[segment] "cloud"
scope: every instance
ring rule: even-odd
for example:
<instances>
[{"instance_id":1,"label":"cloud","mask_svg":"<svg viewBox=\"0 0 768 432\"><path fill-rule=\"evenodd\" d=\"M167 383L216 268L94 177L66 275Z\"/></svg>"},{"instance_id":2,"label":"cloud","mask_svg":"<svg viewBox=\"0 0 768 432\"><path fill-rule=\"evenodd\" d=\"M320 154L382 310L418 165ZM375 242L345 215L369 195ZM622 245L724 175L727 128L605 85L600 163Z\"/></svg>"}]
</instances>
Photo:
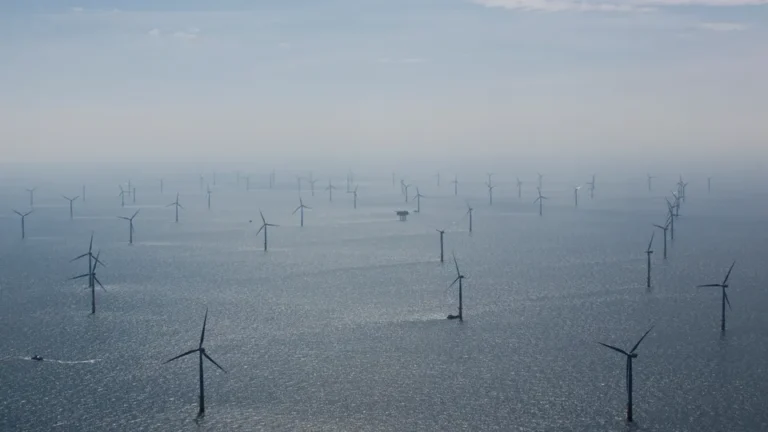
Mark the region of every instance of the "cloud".
<instances>
[{"instance_id":1,"label":"cloud","mask_svg":"<svg viewBox=\"0 0 768 432\"><path fill-rule=\"evenodd\" d=\"M470 0L471 2L488 7L495 7L515 10L555 12L570 11L593 12L649 12L663 7L680 6L701 6L724 7L768 5L768 0L491 0Z\"/></svg>"},{"instance_id":2,"label":"cloud","mask_svg":"<svg viewBox=\"0 0 768 432\"><path fill-rule=\"evenodd\" d=\"M730 32L743 31L747 30L748 26L744 24L740 23L730 22L704 22L697 25L697 27L700 29L718 32Z\"/></svg>"}]
</instances>

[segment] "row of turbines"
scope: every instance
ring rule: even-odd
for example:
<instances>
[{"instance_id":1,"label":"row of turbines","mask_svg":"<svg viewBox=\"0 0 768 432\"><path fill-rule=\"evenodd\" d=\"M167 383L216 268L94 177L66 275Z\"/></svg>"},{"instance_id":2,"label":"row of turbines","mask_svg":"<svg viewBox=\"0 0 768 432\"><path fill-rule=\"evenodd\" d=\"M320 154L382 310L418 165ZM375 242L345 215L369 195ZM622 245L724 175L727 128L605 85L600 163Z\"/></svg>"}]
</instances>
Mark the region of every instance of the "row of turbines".
<instances>
[{"instance_id":1,"label":"row of turbines","mask_svg":"<svg viewBox=\"0 0 768 432\"><path fill-rule=\"evenodd\" d=\"M96 314L96 285L107 291L97 277L97 266L107 267L100 259L101 251L94 253L93 244L94 237L91 233L88 251L76 257L72 261L88 258L88 268L86 273L70 278L74 280L88 278L88 287L91 292L91 313ZM685 202L685 193L688 183L684 182L681 177L677 185L677 192L672 192L673 200L666 199L667 209L667 219L663 225L653 224L655 228L662 230L664 237L664 259L667 259L667 232L674 241L674 224L679 215L681 203ZM204 358L211 362L218 368L226 372L220 365L207 354L203 345L208 314L206 309L201 335L198 347L172 358L165 363L196 353L199 357L199 416L204 415L205 409L203 364ZM625 355L627 359L626 372L628 398L627 409L627 422L633 422L632 407L632 360L639 356L636 351L641 343L651 331L652 326L629 351L600 342L604 346ZM465 275L461 272L455 252L452 256L457 277L449 284L449 289L458 285L458 314L448 314L447 319L463 321L463 292ZM734 262L729 269L722 283L700 285L697 287L718 287L722 289L722 307L721 330L725 332L725 306L730 304L726 291ZM256 234L264 233L264 251L268 250L268 228L280 226L268 222L260 210L262 224ZM651 288L652 249L655 232L653 232L648 247L645 252L647 256L647 287ZM129 180L127 190L119 185L121 206L125 205L126 194L136 201L136 189ZM347 174L347 192L353 195L353 208L357 208L358 185L354 185L353 175ZM539 214L543 216L543 201L549 199L541 193L543 175L538 174L537 197L534 202L539 204ZM131 217L117 216L129 223L129 243L133 244L134 220L141 211L137 210ZM299 205L291 214L300 213L300 226L304 227L304 211L313 209L304 204L303 198L299 197ZM489 205L493 205L493 190L497 187L492 182L493 174L489 173L485 182L489 196ZM437 229L440 241L440 263L445 262L444 237L446 230ZM179 210L183 208L177 192L175 200L166 206L175 208L175 221L179 222ZM409 202L409 189L414 186L400 179L401 192L405 197L405 201ZM22 238L25 238L25 218L31 214L33 210L23 213L13 210L21 217L22 227ZM200 186L207 194L207 208L211 208L211 188L204 189L203 176L200 176ZM411 197L416 200L417 206L416 212L421 212L420 200L425 197L416 186L416 194ZM467 212L470 234L473 229L473 208L467 203ZM69 203L70 218L74 217L73 203L81 196L71 197L63 196ZM329 194L329 201L333 201L333 192L336 188L330 179L325 189ZM594 198L595 184L595 174L587 184L590 192L590 197ZM574 187L574 205L578 207L579 191L582 185ZM269 177L269 188L275 188L275 175L273 170ZM314 186L317 180L310 175L307 179L314 196ZM36 188L27 189L30 195L30 206L34 206L34 193ZM518 197L522 196L522 183L518 177L517 186ZM453 179L454 193L458 194L458 175ZM652 190L652 176L648 174L648 189ZM303 177L297 177L299 191L301 191ZM250 177L245 177L246 189L250 189ZM711 191L711 176L707 181L708 191ZM164 181L160 179L160 192L164 190ZM85 202L85 186L83 186L82 197ZM440 175L437 173L437 182L440 186ZM238 184L242 181L238 172ZM393 172L393 187L396 178ZM216 174L212 180L216 185Z\"/></svg>"}]
</instances>

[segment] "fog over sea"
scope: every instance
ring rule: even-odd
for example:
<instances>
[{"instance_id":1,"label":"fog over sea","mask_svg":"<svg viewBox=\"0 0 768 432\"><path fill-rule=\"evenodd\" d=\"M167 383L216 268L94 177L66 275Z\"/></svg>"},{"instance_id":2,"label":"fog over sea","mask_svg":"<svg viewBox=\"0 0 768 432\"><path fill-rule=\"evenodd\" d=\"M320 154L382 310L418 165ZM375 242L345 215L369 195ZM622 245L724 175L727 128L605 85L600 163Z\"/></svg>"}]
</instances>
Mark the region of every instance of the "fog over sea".
<instances>
[{"instance_id":1,"label":"fog over sea","mask_svg":"<svg viewBox=\"0 0 768 432\"><path fill-rule=\"evenodd\" d=\"M316 172L315 196L304 180L305 227L299 227L297 180L297 172L277 170L275 188L269 189L266 174L253 175L249 192L232 171L220 171L214 187L210 171L204 175L212 190L210 211L196 171L168 175L161 195L158 175L135 176L136 204L129 196L121 209L118 184L126 186L128 177L104 171L96 175L4 175L0 186L0 430L7 431L439 431L768 431L768 274L766 267L768 204L765 188L734 175L713 178L710 194L705 176L691 177L664 261L662 232L651 225L663 223L678 173L659 173L650 192L644 174L598 174L593 200L584 185L575 209L572 177L543 173L544 216L538 214L535 171L525 176L520 199L514 174L496 173L493 206L489 205L485 172L459 173L458 196L454 196L453 173L443 172L440 187L432 174L404 175L424 196L418 214L386 172L355 173L359 208L346 191L344 171L331 172L336 189L329 203L327 173ZM198 366L195 355L162 365L169 358L197 347L206 306L209 312L204 347L228 373L205 363L206 416L197 422ZM628 349L654 324L633 362L635 425L625 423L625 357L599 345L598 341ZM69 260L87 251L90 233L106 267L98 268L97 313L92 316L87 280L67 280L88 271L86 262ZM720 290L695 285L721 282L733 260L726 333L720 334ZM464 322L445 318L458 310L453 251L464 279ZM29 211L27 189L36 185L34 212L26 218L26 239L21 239L20 219L12 210ZM646 247L654 229L652 288L646 288ZM73 221L63 195L81 195L82 179L87 179L86 202L75 200ZM138 209L133 245L128 244L129 224L116 216L130 216ZM268 252L264 252L259 209L270 224ZM178 191L183 207L178 225L170 204ZM441 264L438 229L445 229L446 262ZM467 203L473 207L473 233L468 233ZM407 222L398 222L395 210L410 210Z\"/></svg>"}]
</instances>

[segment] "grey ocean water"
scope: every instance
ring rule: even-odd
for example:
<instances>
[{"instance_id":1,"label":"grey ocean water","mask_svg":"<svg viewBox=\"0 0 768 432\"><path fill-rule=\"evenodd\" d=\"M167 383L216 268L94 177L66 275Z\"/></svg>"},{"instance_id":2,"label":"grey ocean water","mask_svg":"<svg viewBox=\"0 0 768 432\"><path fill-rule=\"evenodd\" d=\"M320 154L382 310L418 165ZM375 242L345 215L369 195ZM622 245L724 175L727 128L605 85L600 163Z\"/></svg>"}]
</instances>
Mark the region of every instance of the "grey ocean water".
<instances>
[{"instance_id":1,"label":"grey ocean water","mask_svg":"<svg viewBox=\"0 0 768 432\"><path fill-rule=\"evenodd\" d=\"M163 197L155 181L137 179L137 204L121 209L111 178L89 186L87 203L77 202L73 222L61 194L79 194L79 184L63 181L41 184L24 242L12 208L27 210L26 182L10 179L0 188L0 264L0 431L276 430L349 431L484 430L523 431L768 431L768 297L765 253L768 243L766 195L726 182L708 196L705 178L692 181L665 263L659 233L655 243L653 289L645 289L645 249L654 224L665 218L663 195L677 181L674 177L656 179L658 192L647 193L644 180L600 179L594 201L582 188L580 209L574 210L569 184L545 182L545 217L538 217L533 181L526 183L523 200L518 200L514 182L499 183L491 208L479 175L475 184L462 184L458 199L447 183L438 189L433 180L421 180L422 211L401 224L393 210L414 209L385 178L359 178L359 208L353 211L351 197L339 190L331 204L321 185L313 198L305 185L306 227L291 212L298 204L294 177L278 178L278 189L236 190L233 176L221 174L208 212L194 176L167 180ZM206 350L230 373L225 374L206 363L207 416L196 424L198 381L194 355L164 366L161 362L196 346L206 306L209 310ZM66 280L85 271L87 264L68 260L86 251L91 230L106 266L98 273L108 292L97 291L97 314L90 317L90 296L83 283ZM595 341L629 348L653 324L657 325L640 347L634 364L636 425L626 426L624 359ZM457 310L456 291L446 289L456 275L451 263L440 264L438 228L446 228L446 252L455 251L466 279L464 323L444 318ZM720 282L733 259L737 261L731 280L728 334L720 335L720 291L694 288L696 284ZM260 208L271 223L269 252L264 254L257 221ZM173 208L164 208L178 189L184 207L179 224L173 223ZM128 216L137 210L135 245L127 245L128 224L115 216ZM467 233L466 199L476 208L473 235ZM21 359L36 354L62 362L35 362Z\"/></svg>"}]
</instances>

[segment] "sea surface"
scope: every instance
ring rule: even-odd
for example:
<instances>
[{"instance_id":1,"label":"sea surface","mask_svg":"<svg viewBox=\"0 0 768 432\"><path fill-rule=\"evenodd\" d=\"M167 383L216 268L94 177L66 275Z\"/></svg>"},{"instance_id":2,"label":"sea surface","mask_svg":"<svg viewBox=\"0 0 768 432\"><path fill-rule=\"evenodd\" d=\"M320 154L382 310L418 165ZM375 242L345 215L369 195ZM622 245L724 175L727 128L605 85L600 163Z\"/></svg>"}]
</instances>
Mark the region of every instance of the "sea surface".
<instances>
[{"instance_id":1,"label":"sea surface","mask_svg":"<svg viewBox=\"0 0 768 432\"><path fill-rule=\"evenodd\" d=\"M262 179L246 192L231 173L220 173L209 210L195 174L166 179L163 195L157 178L135 178L136 200L121 208L116 179L106 174L89 180L86 202L76 201L74 221L62 195L81 195L81 184L73 178L41 180L22 241L19 218L12 210L27 211L32 178L4 178L0 190L0 431L437 431L768 431L768 200L764 190L737 180L715 184L708 194L704 177L692 179L664 261L662 231L655 230L652 288L646 289L646 250L655 223L663 224L676 175L655 179L656 190L648 192L645 179L598 179L594 200L582 187L579 208L574 208L572 182L544 180L544 216L538 216L534 178L526 180L519 200L514 180L499 175L491 207L482 176L460 184L457 198L447 179L439 188L431 176L420 180L421 210L399 223L394 210L415 208L386 177L360 175L357 210L340 177L330 203L324 178L317 182L314 198L304 183L305 227L299 227L297 184L293 176L279 176L274 190ZM197 347L206 307L209 313L204 347L227 373L205 363L206 416L197 421L198 367L195 355L164 365L165 360ZM629 349L653 325L634 362L634 425L625 423L625 359L597 341ZM87 250L90 234L105 266L98 269L97 314L91 315L86 280L67 280L87 271L86 261L69 262ZM721 282L733 260L726 334L720 332L720 290L695 285ZM464 275L464 322L445 320L458 309L453 252ZM131 216L136 210L134 245L128 245L128 223L116 216ZM264 253L260 209L269 223L269 251ZM183 208L177 225L171 204L178 190ZM441 263L437 229L445 229L445 263ZM468 233L467 203L474 208L472 234ZM46 362L27 360L41 354Z\"/></svg>"}]
</instances>

